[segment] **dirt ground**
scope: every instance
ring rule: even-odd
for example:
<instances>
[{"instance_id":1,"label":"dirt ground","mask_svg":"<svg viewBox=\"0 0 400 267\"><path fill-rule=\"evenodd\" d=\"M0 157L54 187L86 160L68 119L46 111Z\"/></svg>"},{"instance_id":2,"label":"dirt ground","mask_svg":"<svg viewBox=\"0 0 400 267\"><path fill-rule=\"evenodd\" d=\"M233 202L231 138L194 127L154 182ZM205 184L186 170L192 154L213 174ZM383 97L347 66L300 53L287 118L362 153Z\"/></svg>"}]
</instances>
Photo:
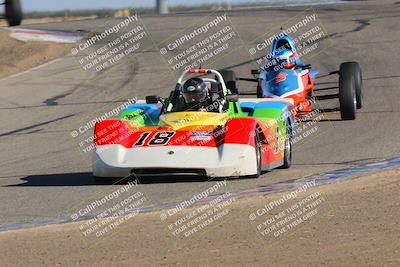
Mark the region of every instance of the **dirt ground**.
<instances>
[{"instance_id":1,"label":"dirt ground","mask_svg":"<svg viewBox=\"0 0 400 267\"><path fill-rule=\"evenodd\" d=\"M72 46L68 45L51 43L33 42L23 42L10 38L8 30L0 29L0 58L1 62L0 67L0 79L40 65L65 55L69 52Z\"/></svg>"},{"instance_id":2,"label":"dirt ground","mask_svg":"<svg viewBox=\"0 0 400 267\"><path fill-rule=\"evenodd\" d=\"M229 207L229 216L218 223L202 230L201 234L186 238L174 236L165 223L160 220L160 212L140 214L114 230L112 235L93 243L78 230L82 222L60 225L47 226L0 233L0 260L3 266L125 266L258 266L400 266L400 168L329 185L310 188L306 191L298 194L292 201L299 201L310 194L323 196L324 200L320 205L318 213L281 236L263 236L249 219L249 215L272 201L281 199L289 193L272 194L268 196L236 200Z\"/></svg>"}]
</instances>

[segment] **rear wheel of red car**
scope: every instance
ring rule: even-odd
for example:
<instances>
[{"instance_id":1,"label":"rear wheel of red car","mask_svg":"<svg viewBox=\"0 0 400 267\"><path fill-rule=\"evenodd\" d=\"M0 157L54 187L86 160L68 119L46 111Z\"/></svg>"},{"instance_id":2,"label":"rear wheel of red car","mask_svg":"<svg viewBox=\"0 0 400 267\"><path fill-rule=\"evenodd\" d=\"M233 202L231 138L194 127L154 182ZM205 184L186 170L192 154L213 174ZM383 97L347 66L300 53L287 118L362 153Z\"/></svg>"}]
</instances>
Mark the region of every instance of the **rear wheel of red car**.
<instances>
[{"instance_id":1,"label":"rear wheel of red car","mask_svg":"<svg viewBox=\"0 0 400 267\"><path fill-rule=\"evenodd\" d=\"M253 178L257 178L261 175L262 163L261 143L261 139L258 131L257 129L254 133L255 150L256 156L257 172L256 174L251 176Z\"/></svg>"},{"instance_id":2,"label":"rear wheel of red car","mask_svg":"<svg viewBox=\"0 0 400 267\"><path fill-rule=\"evenodd\" d=\"M363 104L363 95L362 93L363 89L362 72L360 64L357 62L350 62L354 65L355 71L355 86L356 102L357 100L356 107L357 109L361 109Z\"/></svg>"},{"instance_id":3,"label":"rear wheel of red car","mask_svg":"<svg viewBox=\"0 0 400 267\"><path fill-rule=\"evenodd\" d=\"M281 167L281 168L286 169L290 168L292 161L292 154L291 137L291 133L289 124L285 127L287 127L286 136L284 146L284 157L283 164Z\"/></svg>"}]
</instances>

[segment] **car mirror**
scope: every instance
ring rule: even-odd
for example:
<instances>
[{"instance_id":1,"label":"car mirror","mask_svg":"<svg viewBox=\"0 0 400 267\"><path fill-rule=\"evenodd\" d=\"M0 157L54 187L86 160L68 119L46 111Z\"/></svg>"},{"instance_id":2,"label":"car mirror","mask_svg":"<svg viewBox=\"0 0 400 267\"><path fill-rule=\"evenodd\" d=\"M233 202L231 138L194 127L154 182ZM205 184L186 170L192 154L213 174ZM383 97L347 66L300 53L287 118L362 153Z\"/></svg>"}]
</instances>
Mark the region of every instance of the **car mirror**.
<instances>
[{"instance_id":1,"label":"car mirror","mask_svg":"<svg viewBox=\"0 0 400 267\"><path fill-rule=\"evenodd\" d=\"M226 96L226 100L229 102L238 102L239 96L236 94L231 94L233 95L228 95Z\"/></svg>"}]
</instances>

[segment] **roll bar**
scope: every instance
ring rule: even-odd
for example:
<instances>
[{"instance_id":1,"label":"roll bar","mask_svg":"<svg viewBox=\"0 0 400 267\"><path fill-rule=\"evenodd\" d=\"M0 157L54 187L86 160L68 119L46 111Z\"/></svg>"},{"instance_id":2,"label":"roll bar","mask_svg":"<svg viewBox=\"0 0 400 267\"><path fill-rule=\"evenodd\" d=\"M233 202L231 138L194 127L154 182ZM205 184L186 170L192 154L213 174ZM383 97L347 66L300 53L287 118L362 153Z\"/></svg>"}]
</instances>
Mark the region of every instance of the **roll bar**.
<instances>
[{"instance_id":1,"label":"roll bar","mask_svg":"<svg viewBox=\"0 0 400 267\"><path fill-rule=\"evenodd\" d=\"M228 91L226 87L225 82L222 75L217 71L212 69L190 69L182 72L182 73L178 79L173 97L177 97L177 93L180 89L185 77L186 76L190 74L215 74L220 82L221 82L224 96L228 95ZM171 111L173 106L171 102L170 102L167 107L166 111Z\"/></svg>"}]
</instances>

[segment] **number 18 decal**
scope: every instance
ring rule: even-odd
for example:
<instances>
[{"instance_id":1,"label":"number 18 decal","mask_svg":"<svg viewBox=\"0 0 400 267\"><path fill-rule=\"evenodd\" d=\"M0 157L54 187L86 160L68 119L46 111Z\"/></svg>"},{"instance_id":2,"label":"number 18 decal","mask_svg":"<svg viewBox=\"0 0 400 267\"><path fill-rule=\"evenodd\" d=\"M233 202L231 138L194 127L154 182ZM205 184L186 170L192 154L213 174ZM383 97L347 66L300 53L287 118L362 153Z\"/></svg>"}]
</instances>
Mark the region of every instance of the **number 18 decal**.
<instances>
[{"instance_id":1,"label":"number 18 decal","mask_svg":"<svg viewBox=\"0 0 400 267\"><path fill-rule=\"evenodd\" d=\"M149 141L148 138L150 136L151 132L145 132L143 133L142 133L138 140L135 142L133 146L144 146L146 143L146 141L149 146L161 145L162 146L167 144L173 136L174 136L175 132L157 132Z\"/></svg>"}]
</instances>

